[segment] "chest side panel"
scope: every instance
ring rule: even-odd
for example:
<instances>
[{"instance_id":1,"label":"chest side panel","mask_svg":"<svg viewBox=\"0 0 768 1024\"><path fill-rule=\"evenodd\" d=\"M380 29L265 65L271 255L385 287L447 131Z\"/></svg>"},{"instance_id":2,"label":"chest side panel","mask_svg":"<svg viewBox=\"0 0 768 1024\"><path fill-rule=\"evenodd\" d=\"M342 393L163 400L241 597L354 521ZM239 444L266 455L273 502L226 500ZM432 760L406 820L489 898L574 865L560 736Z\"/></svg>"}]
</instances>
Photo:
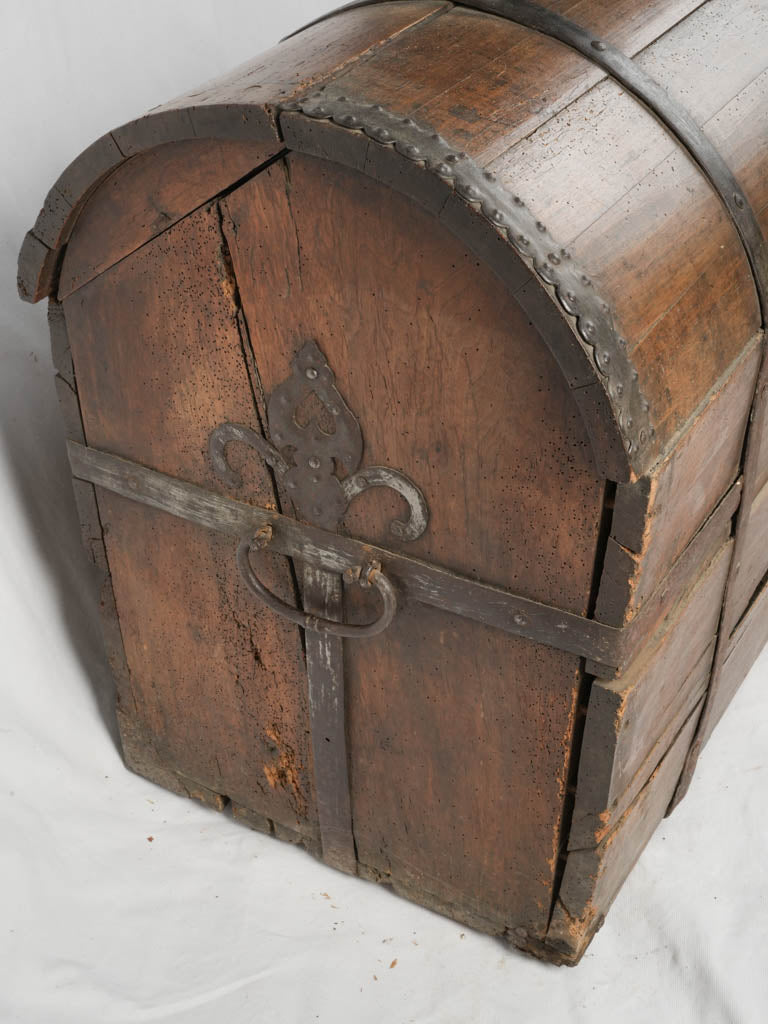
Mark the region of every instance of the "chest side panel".
<instances>
[{"instance_id":1,"label":"chest side panel","mask_svg":"<svg viewBox=\"0 0 768 1024\"><path fill-rule=\"evenodd\" d=\"M433 219L402 197L355 172L294 154L225 198L223 219L254 351L267 394L284 377L291 358L307 339L316 339L336 374L337 384L362 425L365 465L386 465L406 473L423 490L430 507L430 527L418 541L403 545L388 535L387 523L401 512L400 500L377 488L361 496L343 522L345 531L582 614L587 612L604 487L594 475L582 421L546 347L520 309L488 271ZM579 659L433 610L409 605L381 637L345 644L354 833L361 864L398 885L433 897L437 905L470 908L495 923L545 927L551 896L574 715L581 677ZM374 603L346 613L371 619Z\"/></svg>"},{"instance_id":2,"label":"chest side panel","mask_svg":"<svg viewBox=\"0 0 768 1024\"><path fill-rule=\"evenodd\" d=\"M133 713L144 722L159 761L185 777L289 827L308 828L313 816L312 767L307 745L304 689L283 683L304 673L299 631L258 607L239 581L232 540L102 490L99 506L132 688ZM212 490L220 487L207 459L207 440L212 427L230 419L259 428L243 353L230 269L224 254L217 211L209 208L196 212L69 297L65 307L87 443ZM245 472L250 500L274 506L275 494L266 469L255 465ZM292 578L287 563L274 561L265 569L267 581L287 597L292 597Z\"/></svg>"}]
</instances>

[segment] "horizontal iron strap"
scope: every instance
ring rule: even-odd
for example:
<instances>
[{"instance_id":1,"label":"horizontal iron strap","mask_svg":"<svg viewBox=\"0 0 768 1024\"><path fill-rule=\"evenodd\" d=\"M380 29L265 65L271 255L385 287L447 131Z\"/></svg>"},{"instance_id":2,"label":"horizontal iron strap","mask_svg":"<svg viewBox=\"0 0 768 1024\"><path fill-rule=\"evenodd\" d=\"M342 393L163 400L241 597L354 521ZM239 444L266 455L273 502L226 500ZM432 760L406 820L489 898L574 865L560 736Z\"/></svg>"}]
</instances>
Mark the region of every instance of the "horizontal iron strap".
<instances>
[{"instance_id":1,"label":"horizontal iron strap","mask_svg":"<svg viewBox=\"0 0 768 1024\"><path fill-rule=\"evenodd\" d=\"M401 554L299 522L277 512L239 502L150 469L123 458L69 441L68 450L73 476L201 526L239 538L247 532L270 524L273 530L270 549L339 574L373 560L381 562L386 571L407 598L591 660L612 669L620 665L625 631L555 608Z\"/></svg>"},{"instance_id":2,"label":"horizontal iron strap","mask_svg":"<svg viewBox=\"0 0 768 1024\"><path fill-rule=\"evenodd\" d=\"M707 178L725 207L738 233L749 262L755 285L763 322L768 322L768 248L755 213L738 181L719 152L687 109L674 99L629 56L601 39L584 27L550 9L528 0L456 0L455 6L467 8L497 16L555 39L577 51L603 70L648 108L687 151ZM342 12L379 4L388 0L355 0L320 17L297 31L299 32Z\"/></svg>"}]
</instances>

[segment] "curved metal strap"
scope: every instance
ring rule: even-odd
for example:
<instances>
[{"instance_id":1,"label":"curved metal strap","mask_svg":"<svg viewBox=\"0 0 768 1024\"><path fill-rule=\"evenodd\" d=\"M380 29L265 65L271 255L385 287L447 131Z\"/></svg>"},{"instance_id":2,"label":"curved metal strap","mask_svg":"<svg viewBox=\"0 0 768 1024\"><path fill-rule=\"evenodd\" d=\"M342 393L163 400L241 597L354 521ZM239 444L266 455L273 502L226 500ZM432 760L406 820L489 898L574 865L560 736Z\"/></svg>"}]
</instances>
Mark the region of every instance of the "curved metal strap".
<instances>
[{"instance_id":1,"label":"curved metal strap","mask_svg":"<svg viewBox=\"0 0 768 1024\"><path fill-rule=\"evenodd\" d=\"M527 0L459 0L456 5L498 16L553 38L577 51L605 71L652 112L690 154L719 196L736 228L747 256L755 283L763 324L768 318L768 247L756 216L739 183L718 151L688 111L674 99L630 57L571 20ZM387 0L358 0L328 13L304 26L299 32L343 12L378 4Z\"/></svg>"},{"instance_id":2,"label":"curved metal strap","mask_svg":"<svg viewBox=\"0 0 768 1024\"><path fill-rule=\"evenodd\" d=\"M354 638L372 637L384 631L391 623L397 610L397 597L393 586L382 572L379 564L375 563L360 572L359 576L349 576L364 587L371 586L376 588L382 598L383 610L378 619L368 625L347 624L319 617L288 605L266 588L257 577L251 564L250 555L254 547L262 549L267 546L271 537L271 528L269 534L255 537L249 533L242 538L237 548L237 564L244 581L251 592L272 610L305 629L315 632L339 637Z\"/></svg>"},{"instance_id":3,"label":"curved metal strap","mask_svg":"<svg viewBox=\"0 0 768 1024\"><path fill-rule=\"evenodd\" d=\"M407 521L395 519L390 522L390 533L402 541L411 541L417 539L425 532L429 519L429 508L421 489L405 475L387 467L371 466L344 479L341 483L346 500L349 504L356 496L373 487L386 487L394 490L402 496L408 504L410 513Z\"/></svg>"}]
</instances>

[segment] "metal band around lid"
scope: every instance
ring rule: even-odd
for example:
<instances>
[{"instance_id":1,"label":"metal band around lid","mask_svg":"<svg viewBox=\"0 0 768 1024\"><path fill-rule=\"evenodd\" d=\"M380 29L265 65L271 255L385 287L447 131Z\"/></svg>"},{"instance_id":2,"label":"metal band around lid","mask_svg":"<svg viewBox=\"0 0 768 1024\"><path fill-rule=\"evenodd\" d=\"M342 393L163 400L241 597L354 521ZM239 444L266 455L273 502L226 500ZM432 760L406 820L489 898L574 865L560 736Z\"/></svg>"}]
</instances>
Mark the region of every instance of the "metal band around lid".
<instances>
[{"instance_id":1,"label":"metal band around lid","mask_svg":"<svg viewBox=\"0 0 768 1024\"><path fill-rule=\"evenodd\" d=\"M476 10L500 17L548 36L574 49L605 71L652 112L688 152L708 179L719 196L736 228L747 256L755 283L764 324L768 315L768 248L756 216L739 183L718 151L688 111L672 97L629 56L571 20L528 0L460 0L454 5ZM341 7L307 24L287 38L343 12L387 2L387 0L359 0Z\"/></svg>"}]
</instances>

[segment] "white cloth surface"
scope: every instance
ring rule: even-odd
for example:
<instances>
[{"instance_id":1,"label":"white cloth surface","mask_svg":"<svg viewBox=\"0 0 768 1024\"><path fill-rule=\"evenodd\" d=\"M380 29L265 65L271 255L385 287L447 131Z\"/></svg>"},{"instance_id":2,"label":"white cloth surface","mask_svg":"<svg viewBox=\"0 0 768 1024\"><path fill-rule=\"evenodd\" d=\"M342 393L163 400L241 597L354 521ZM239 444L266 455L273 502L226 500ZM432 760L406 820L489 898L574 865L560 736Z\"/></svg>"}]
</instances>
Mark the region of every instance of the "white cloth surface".
<instances>
[{"instance_id":1,"label":"white cloth surface","mask_svg":"<svg viewBox=\"0 0 768 1024\"><path fill-rule=\"evenodd\" d=\"M299 850L245 829L228 818L167 792L124 770L118 751L109 676L102 653L91 570L81 550L48 349L45 307L22 305L14 293L15 254L49 187L72 157L105 131L249 58L327 7L329 0L285 0L279 5L240 0L154 2L29 0L3 6L0 71L2 77L0 379L0 709L0 1024L137 1024L141 1022L307 1024L325 1022L452 1024L456 1022L673 1022L677 1024L761 1024L768 1019L768 947L766 779L768 653L761 657L708 746L687 799L653 837L579 968L546 966L366 883L332 872Z\"/></svg>"}]
</instances>

